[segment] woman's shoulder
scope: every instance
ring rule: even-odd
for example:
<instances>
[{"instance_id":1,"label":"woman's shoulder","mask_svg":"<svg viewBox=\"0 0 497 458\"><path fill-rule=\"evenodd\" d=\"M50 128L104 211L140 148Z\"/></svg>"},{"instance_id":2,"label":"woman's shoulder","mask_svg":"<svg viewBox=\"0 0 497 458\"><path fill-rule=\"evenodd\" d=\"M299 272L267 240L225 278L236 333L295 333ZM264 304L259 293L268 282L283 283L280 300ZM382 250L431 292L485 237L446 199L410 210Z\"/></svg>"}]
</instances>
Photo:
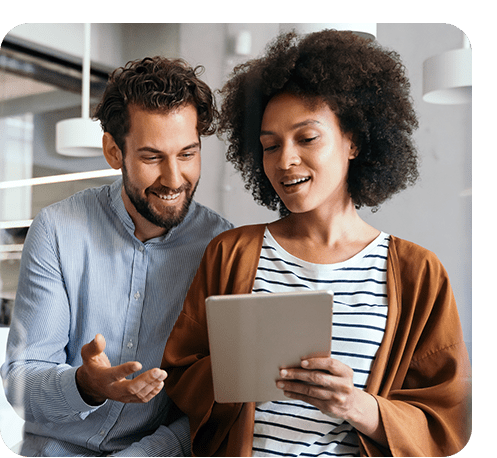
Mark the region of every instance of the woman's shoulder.
<instances>
[{"instance_id":1,"label":"woman's shoulder","mask_svg":"<svg viewBox=\"0 0 497 458\"><path fill-rule=\"evenodd\" d=\"M266 224L256 224L252 225L248 225L236 227L229 230L223 232L217 236L212 240L211 244L226 244L249 243L255 240L259 240L263 235L264 231L266 227Z\"/></svg>"},{"instance_id":2,"label":"woman's shoulder","mask_svg":"<svg viewBox=\"0 0 497 458\"><path fill-rule=\"evenodd\" d=\"M438 276L443 273L445 276L445 269L437 255L432 251L413 242L391 235L390 237L389 254L392 262L398 264L403 273L421 274L422 272L434 274Z\"/></svg>"},{"instance_id":3,"label":"woman's shoulder","mask_svg":"<svg viewBox=\"0 0 497 458\"><path fill-rule=\"evenodd\" d=\"M424 247L414 242L403 239L394 235L390 235L390 246L394 248L398 254L400 256L409 258L413 256L417 258L420 257L424 258L429 257L436 257L435 253Z\"/></svg>"},{"instance_id":4,"label":"woman's shoulder","mask_svg":"<svg viewBox=\"0 0 497 458\"><path fill-rule=\"evenodd\" d=\"M227 253L239 250L246 251L251 248L257 249L262 243L264 232L266 225L264 224L255 224L253 225L249 225L236 227L223 232L216 236L209 244L206 250L206 255L212 255L215 253Z\"/></svg>"}]
</instances>

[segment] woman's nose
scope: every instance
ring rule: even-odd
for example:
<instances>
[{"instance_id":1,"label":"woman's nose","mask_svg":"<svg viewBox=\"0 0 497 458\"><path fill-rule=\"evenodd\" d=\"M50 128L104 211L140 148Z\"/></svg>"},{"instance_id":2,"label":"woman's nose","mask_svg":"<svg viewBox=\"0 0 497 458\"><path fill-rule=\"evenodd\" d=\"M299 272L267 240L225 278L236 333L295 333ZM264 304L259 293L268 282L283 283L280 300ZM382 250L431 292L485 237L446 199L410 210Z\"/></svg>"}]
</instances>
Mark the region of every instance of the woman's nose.
<instances>
[{"instance_id":1,"label":"woman's nose","mask_svg":"<svg viewBox=\"0 0 497 458\"><path fill-rule=\"evenodd\" d=\"M282 170L286 170L293 166L299 165L301 163L301 159L299 154L298 149L295 145L291 144L282 145L279 156L277 166Z\"/></svg>"}]
</instances>

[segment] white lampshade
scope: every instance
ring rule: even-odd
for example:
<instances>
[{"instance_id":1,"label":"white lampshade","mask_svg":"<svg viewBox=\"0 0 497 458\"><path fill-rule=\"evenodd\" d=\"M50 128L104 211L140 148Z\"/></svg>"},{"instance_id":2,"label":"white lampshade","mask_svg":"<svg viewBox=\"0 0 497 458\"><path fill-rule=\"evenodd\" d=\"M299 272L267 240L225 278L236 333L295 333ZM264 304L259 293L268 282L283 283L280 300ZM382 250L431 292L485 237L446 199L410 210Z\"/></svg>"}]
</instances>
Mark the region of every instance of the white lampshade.
<instances>
[{"instance_id":1,"label":"white lampshade","mask_svg":"<svg viewBox=\"0 0 497 458\"><path fill-rule=\"evenodd\" d=\"M60 121L56 124L56 151L61 155L77 157L88 157L97 156L102 154L102 137L103 133L99 121L94 121L89 117L90 101L90 74L91 70L90 53L90 43L91 24L87 23L84 26L84 46L82 72L82 105L81 103L82 114L81 118L73 118Z\"/></svg>"},{"instance_id":2,"label":"white lampshade","mask_svg":"<svg viewBox=\"0 0 497 458\"><path fill-rule=\"evenodd\" d=\"M423 100L430 103L441 104L459 104L470 103L472 98L472 50L468 47L452 50L430 58L425 61L423 65Z\"/></svg>"},{"instance_id":3,"label":"white lampshade","mask_svg":"<svg viewBox=\"0 0 497 458\"><path fill-rule=\"evenodd\" d=\"M88 118L73 118L60 121L56 125L56 149L59 154L77 157L85 157L98 156L102 154L102 137L103 133L99 122Z\"/></svg>"},{"instance_id":4,"label":"white lampshade","mask_svg":"<svg viewBox=\"0 0 497 458\"><path fill-rule=\"evenodd\" d=\"M377 23L285 23L280 25L280 30L287 31L294 29L300 33L308 33L317 32L326 29L333 29L343 31L351 31L364 38L371 39L375 39L377 35Z\"/></svg>"}]
</instances>

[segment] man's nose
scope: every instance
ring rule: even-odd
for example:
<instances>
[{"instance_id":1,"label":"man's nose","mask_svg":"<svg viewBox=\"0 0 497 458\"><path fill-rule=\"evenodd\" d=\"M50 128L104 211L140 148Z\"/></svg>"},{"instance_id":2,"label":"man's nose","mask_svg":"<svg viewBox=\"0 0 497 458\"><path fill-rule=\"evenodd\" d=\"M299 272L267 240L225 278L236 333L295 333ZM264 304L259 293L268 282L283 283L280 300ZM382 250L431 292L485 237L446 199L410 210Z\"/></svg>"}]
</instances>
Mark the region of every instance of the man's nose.
<instances>
[{"instance_id":1,"label":"man's nose","mask_svg":"<svg viewBox=\"0 0 497 458\"><path fill-rule=\"evenodd\" d=\"M184 181L182 178L181 169L177 161L173 160L167 160L162 162L161 168L161 172L160 181L162 186L167 187L174 190L180 188Z\"/></svg>"}]
</instances>

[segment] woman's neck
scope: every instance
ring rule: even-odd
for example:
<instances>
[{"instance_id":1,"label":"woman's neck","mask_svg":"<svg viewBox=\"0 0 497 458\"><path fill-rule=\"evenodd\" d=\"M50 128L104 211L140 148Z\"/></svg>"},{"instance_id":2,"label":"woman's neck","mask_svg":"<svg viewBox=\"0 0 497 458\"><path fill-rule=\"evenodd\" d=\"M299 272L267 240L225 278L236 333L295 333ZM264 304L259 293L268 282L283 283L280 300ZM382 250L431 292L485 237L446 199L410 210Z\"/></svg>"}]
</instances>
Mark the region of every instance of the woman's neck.
<instances>
[{"instance_id":1,"label":"woman's neck","mask_svg":"<svg viewBox=\"0 0 497 458\"><path fill-rule=\"evenodd\" d=\"M339 212L328 213L324 212L313 212L298 214L294 213L269 225L269 230L278 243L287 251L293 255L306 261L321 264L328 264L345 261L361 251L381 233L361 219L354 206L349 205Z\"/></svg>"}]
</instances>

